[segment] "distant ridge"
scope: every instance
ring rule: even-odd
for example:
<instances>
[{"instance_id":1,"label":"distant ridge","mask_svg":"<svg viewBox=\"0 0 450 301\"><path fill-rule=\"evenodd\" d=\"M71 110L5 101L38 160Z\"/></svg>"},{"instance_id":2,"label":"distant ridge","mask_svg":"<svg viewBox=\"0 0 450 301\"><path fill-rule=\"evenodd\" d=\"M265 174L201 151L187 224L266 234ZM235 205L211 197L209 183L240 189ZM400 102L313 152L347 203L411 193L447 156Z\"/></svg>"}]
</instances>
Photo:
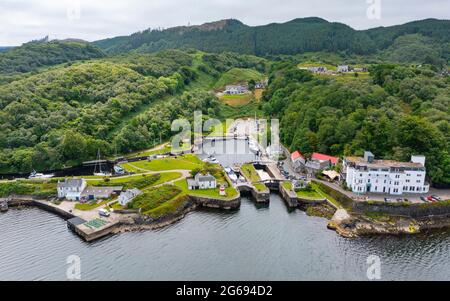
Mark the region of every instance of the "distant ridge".
<instances>
[{"instance_id":1,"label":"distant ridge","mask_svg":"<svg viewBox=\"0 0 450 301\"><path fill-rule=\"evenodd\" d=\"M445 48L450 40L450 20L429 19L388 27L382 27L366 30L356 30L347 25L335 22L331 23L324 19L316 17L307 18L299 18L283 23L273 23L266 25L252 27L234 19L221 20L200 25L174 27L162 30L156 29L150 29L130 35L97 41L93 44L110 53L121 53L130 51L145 52L154 52L171 48L193 48L210 52L230 51L247 54L262 55L293 54L318 51L343 52L351 54L372 54L392 46L399 37L407 35L416 34L429 38L432 44L445 52ZM445 57L445 53L441 54Z\"/></svg>"}]
</instances>

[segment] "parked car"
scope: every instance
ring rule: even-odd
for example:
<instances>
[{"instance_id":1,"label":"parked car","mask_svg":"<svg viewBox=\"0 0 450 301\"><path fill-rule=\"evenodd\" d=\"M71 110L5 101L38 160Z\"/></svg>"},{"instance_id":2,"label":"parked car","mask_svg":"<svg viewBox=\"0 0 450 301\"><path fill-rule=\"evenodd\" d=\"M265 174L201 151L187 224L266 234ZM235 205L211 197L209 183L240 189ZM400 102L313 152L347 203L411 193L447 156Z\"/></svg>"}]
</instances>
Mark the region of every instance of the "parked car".
<instances>
[{"instance_id":1,"label":"parked car","mask_svg":"<svg viewBox=\"0 0 450 301\"><path fill-rule=\"evenodd\" d=\"M434 195L432 195L432 199L433 198L437 201L442 201L442 198L438 196Z\"/></svg>"},{"instance_id":2,"label":"parked car","mask_svg":"<svg viewBox=\"0 0 450 301\"><path fill-rule=\"evenodd\" d=\"M428 202L426 198L424 197L420 197L420 199L424 202Z\"/></svg>"},{"instance_id":3,"label":"parked car","mask_svg":"<svg viewBox=\"0 0 450 301\"><path fill-rule=\"evenodd\" d=\"M393 201L392 200L388 198L385 198L385 202L389 203Z\"/></svg>"},{"instance_id":4,"label":"parked car","mask_svg":"<svg viewBox=\"0 0 450 301\"><path fill-rule=\"evenodd\" d=\"M426 198L428 199L427 200L430 202L436 202L436 200L431 196L430 196Z\"/></svg>"}]
</instances>

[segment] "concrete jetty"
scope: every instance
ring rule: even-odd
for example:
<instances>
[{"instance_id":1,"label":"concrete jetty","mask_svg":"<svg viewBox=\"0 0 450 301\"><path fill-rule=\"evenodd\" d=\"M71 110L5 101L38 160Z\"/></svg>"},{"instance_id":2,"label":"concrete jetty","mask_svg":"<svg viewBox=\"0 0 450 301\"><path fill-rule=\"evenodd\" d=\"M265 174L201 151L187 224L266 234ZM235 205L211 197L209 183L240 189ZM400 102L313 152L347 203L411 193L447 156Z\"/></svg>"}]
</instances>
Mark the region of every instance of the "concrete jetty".
<instances>
[{"instance_id":1,"label":"concrete jetty","mask_svg":"<svg viewBox=\"0 0 450 301\"><path fill-rule=\"evenodd\" d=\"M68 221L68 227L86 241L89 242L93 241L113 233L120 224L120 218L115 217L107 218L101 218L98 214L96 210L90 211L75 210L75 203L66 201L58 205L49 201L35 198L28 196L12 196L8 201L8 207L36 207L59 216Z\"/></svg>"}]
</instances>

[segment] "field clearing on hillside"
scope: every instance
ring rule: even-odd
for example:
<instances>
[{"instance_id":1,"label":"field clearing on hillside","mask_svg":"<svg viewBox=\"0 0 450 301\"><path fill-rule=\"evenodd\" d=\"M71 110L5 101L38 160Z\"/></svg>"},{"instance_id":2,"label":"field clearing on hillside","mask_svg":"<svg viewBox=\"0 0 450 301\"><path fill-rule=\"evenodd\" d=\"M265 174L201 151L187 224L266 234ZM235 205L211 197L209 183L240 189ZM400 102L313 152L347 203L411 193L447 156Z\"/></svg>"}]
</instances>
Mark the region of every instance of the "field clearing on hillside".
<instances>
[{"instance_id":1,"label":"field clearing on hillside","mask_svg":"<svg viewBox=\"0 0 450 301\"><path fill-rule=\"evenodd\" d=\"M251 102L254 98L253 94L249 93L245 93L247 94L228 95L224 95L220 97L220 101L226 104L234 107L238 106L242 106L247 104Z\"/></svg>"},{"instance_id":2,"label":"field clearing on hillside","mask_svg":"<svg viewBox=\"0 0 450 301\"><path fill-rule=\"evenodd\" d=\"M233 68L222 75L213 87L217 90L225 88L225 86L239 83L243 82L247 82L251 80L259 81L263 79L264 75L257 71L253 69Z\"/></svg>"}]
</instances>

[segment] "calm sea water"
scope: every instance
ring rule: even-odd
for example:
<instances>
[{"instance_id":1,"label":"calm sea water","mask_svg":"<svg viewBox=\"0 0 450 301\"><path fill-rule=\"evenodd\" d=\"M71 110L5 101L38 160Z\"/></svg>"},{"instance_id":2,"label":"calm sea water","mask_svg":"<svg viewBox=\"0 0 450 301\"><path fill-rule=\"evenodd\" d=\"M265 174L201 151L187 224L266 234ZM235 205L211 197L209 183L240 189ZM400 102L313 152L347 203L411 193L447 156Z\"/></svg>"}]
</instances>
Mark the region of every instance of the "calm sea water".
<instances>
[{"instance_id":1,"label":"calm sea water","mask_svg":"<svg viewBox=\"0 0 450 301\"><path fill-rule=\"evenodd\" d=\"M252 201L244 198L240 210L232 213L216 211L199 211L191 213L182 221L161 230L119 234L91 243L86 243L68 229L65 221L58 217L38 209L11 210L5 214L0 214L0 280L66 280L67 258L72 255L80 256L82 280L367 280L367 257L375 255L381 258L382 280L450 280L450 232L438 232L416 236L360 238L356 239L345 239L326 229L326 219L310 217L298 210L289 212L280 196L272 194L270 207L258 209ZM216 155L224 167L240 161L254 160L254 155L248 154L246 158L241 155ZM238 147L243 148L247 144L243 140ZM224 144L216 143L215 148L221 148Z\"/></svg>"},{"instance_id":2,"label":"calm sea water","mask_svg":"<svg viewBox=\"0 0 450 301\"><path fill-rule=\"evenodd\" d=\"M326 229L326 220L307 216L300 211L289 212L281 199L276 195L272 195L270 208L258 208L250 200L244 199L241 210L233 213L210 211L193 212L180 222L161 230L113 235L93 243L85 243L67 229L65 221L56 216L38 209L11 210L0 217L0 280L66 280L67 256L76 255L81 258L82 280L366 280L367 258L370 254L381 257L382 279L387 280L450 280L450 233L439 233L410 237L386 237L345 239Z\"/></svg>"}]
</instances>

